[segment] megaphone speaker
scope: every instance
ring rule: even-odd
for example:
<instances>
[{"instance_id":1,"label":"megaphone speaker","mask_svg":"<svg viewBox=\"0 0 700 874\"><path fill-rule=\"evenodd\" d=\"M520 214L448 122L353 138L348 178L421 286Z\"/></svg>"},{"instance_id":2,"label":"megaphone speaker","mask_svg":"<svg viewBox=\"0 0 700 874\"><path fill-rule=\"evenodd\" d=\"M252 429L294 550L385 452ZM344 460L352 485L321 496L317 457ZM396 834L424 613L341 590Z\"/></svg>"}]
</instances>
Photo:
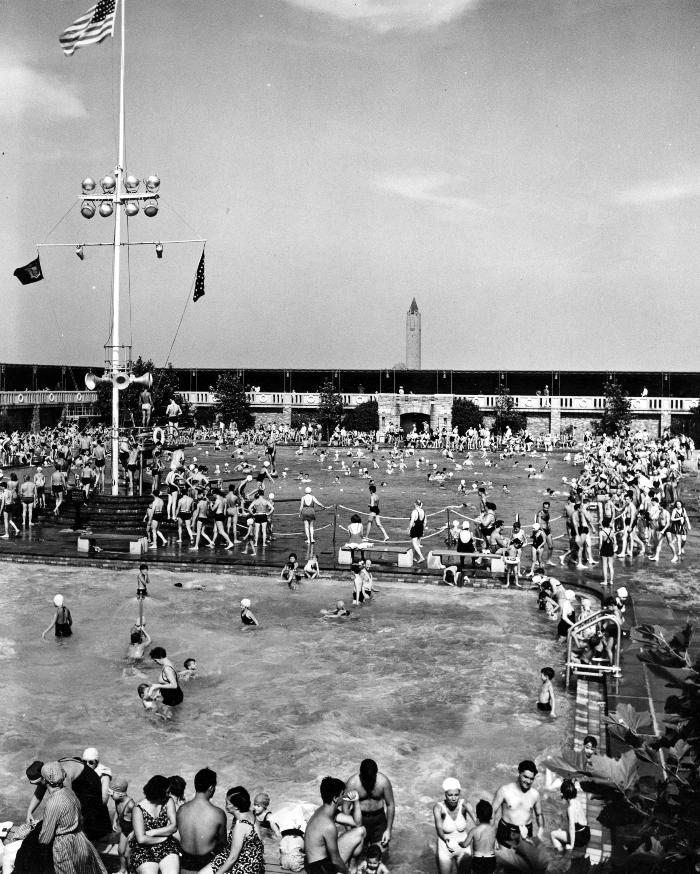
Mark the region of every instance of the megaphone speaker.
<instances>
[{"instance_id":1,"label":"megaphone speaker","mask_svg":"<svg viewBox=\"0 0 700 874\"><path fill-rule=\"evenodd\" d=\"M131 374L130 377L130 383L150 389L153 383L152 373L148 372L138 377Z\"/></svg>"},{"instance_id":2,"label":"megaphone speaker","mask_svg":"<svg viewBox=\"0 0 700 874\"><path fill-rule=\"evenodd\" d=\"M119 371L114 376L114 383L118 390L122 390L128 387L130 383L130 376L124 372Z\"/></svg>"},{"instance_id":3,"label":"megaphone speaker","mask_svg":"<svg viewBox=\"0 0 700 874\"><path fill-rule=\"evenodd\" d=\"M85 375L84 380L87 389L91 391L95 390L99 385L112 382L111 378L103 376L101 377L91 372Z\"/></svg>"}]
</instances>

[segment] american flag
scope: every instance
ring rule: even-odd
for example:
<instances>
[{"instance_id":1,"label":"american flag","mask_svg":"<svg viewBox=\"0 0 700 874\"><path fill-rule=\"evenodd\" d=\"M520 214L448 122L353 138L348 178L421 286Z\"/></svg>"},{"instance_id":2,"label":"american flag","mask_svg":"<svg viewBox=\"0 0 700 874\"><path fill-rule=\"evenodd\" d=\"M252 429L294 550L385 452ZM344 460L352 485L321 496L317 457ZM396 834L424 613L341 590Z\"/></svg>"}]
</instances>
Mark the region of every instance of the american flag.
<instances>
[{"instance_id":1,"label":"american flag","mask_svg":"<svg viewBox=\"0 0 700 874\"><path fill-rule=\"evenodd\" d=\"M99 0L99 2L73 23L60 35L59 40L66 56L72 55L77 48L101 42L105 37L113 35L115 20L117 0Z\"/></svg>"},{"instance_id":2,"label":"american flag","mask_svg":"<svg viewBox=\"0 0 700 874\"><path fill-rule=\"evenodd\" d=\"M205 294L205 254L203 250L199 263L196 275L194 292L193 295L193 302L195 302Z\"/></svg>"}]
</instances>

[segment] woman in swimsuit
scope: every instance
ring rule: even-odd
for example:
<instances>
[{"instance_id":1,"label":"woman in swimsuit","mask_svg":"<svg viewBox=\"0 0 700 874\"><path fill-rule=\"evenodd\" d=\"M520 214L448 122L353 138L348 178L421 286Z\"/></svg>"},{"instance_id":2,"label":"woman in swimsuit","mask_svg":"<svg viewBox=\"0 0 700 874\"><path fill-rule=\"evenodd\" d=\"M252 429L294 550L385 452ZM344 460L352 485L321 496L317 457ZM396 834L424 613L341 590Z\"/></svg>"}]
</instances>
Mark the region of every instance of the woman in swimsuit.
<instances>
[{"instance_id":1,"label":"woman in swimsuit","mask_svg":"<svg viewBox=\"0 0 700 874\"><path fill-rule=\"evenodd\" d=\"M72 617L70 611L65 605L63 596L59 594L54 597L53 602L56 609L55 615L51 623L42 634L42 639L45 639L45 635L53 628L56 637L59 638L72 636Z\"/></svg>"},{"instance_id":2,"label":"woman in swimsuit","mask_svg":"<svg viewBox=\"0 0 700 874\"><path fill-rule=\"evenodd\" d=\"M616 537L611 517L605 517L602 521L599 530L599 554L602 562L603 578L603 585L612 585L614 577L614 562Z\"/></svg>"},{"instance_id":3,"label":"woman in swimsuit","mask_svg":"<svg viewBox=\"0 0 700 874\"><path fill-rule=\"evenodd\" d=\"M130 839L130 867L139 874L179 874L181 846L173 836L177 829L175 803L168 795L168 779L162 775L154 775L143 788L145 798L132 808L133 833Z\"/></svg>"},{"instance_id":4,"label":"woman in swimsuit","mask_svg":"<svg viewBox=\"0 0 700 874\"><path fill-rule=\"evenodd\" d=\"M587 821L585 806L579 797L575 784L572 780L567 779L562 782L560 790L562 796L567 802L567 830L561 829L552 831L550 835L552 843L557 850L561 852L578 847L585 847L591 839L590 831Z\"/></svg>"},{"instance_id":5,"label":"woman in swimsuit","mask_svg":"<svg viewBox=\"0 0 700 874\"><path fill-rule=\"evenodd\" d=\"M446 778L442 785L445 794L444 800L436 803L433 808L434 819L437 836L437 860L438 874L450 874L454 869L459 870L461 860L466 851L458 844L465 839L467 834L467 814L476 823L475 814L470 804L461 797L461 786L458 780L454 778Z\"/></svg>"},{"instance_id":6,"label":"woman in swimsuit","mask_svg":"<svg viewBox=\"0 0 700 874\"><path fill-rule=\"evenodd\" d=\"M687 534L691 527L687 512L681 500L676 500L671 510L671 532L676 541L676 555L671 559L672 563L677 562L684 553L685 543L687 538Z\"/></svg>"},{"instance_id":7,"label":"woman in swimsuit","mask_svg":"<svg viewBox=\"0 0 700 874\"><path fill-rule=\"evenodd\" d=\"M313 495L310 487L305 487L305 493L301 499L299 517L303 519L306 538L306 543L314 543L314 522L316 517L315 508L317 506L323 509L327 508Z\"/></svg>"},{"instance_id":8,"label":"woman in swimsuit","mask_svg":"<svg viewBox=\"0 0 700 874\"><path fill-rule=\"evenodd\" d=\"M413 548L418 556L417 563L425 561L421 547L421 539L424 533L425 513L420 499L416 499L414 507L410 519L409 536L411 540Z\"/></svg>"},{"instance_id":9,"label":"woman in swimsuit","mask_svg":"<svg viewBox=\"0 0 700 874\"><path fill-rule=\"evenodd\" d=\"M212 862L202 869L198 874L224 874L229 871L235 874L264 874L264 846L255 826L255 815L251 810L250 794L241 785L228 790L226 800L226 809L234 818L228 835L226 849L216 855Z\"/></svg>"},{"instance_id":10,"label":"woman in swimsuit","mask_svg":"<svg viewBox=\"0 0 700 874\"><path fill-rule=\"evenodd\" d=\"M157 646L151 649L150 656L161 668L160 682L151 685L148 694L151 698L156 691L160 691L162 700L164 704L172 707L181 704L184 698L183 692L179 685L177 673L173 664L166 656L166 652L163 647Z\"/></svg>"},{"instance_id":11,"label":"woman in swimsuit","mask_svg":"<svg viewBox=\"0 0 700 874\"><path fill-rule=\"evenodd\" d=\"M377 493L377 487L373 484L369 484L369 490L370 496L368 526L367 524L366 538L369 539L373 521L381 531L384 537L384 542L388 541L389 537L381 521L379 499Z\"/></svg>"}]
</instances>

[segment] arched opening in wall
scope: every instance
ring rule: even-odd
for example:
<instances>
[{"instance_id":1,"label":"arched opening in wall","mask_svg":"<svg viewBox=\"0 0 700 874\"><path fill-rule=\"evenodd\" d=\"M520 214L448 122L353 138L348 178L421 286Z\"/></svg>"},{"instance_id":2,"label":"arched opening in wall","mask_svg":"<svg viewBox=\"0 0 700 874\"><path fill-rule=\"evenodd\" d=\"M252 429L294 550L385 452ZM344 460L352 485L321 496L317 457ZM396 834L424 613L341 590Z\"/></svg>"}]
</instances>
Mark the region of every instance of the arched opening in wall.
<instances>
[{"instance_id":1,"label":"arched opening in wall","mask_svg":"<svg viewBox=\"0 0 700 874\"><path fill-rule=\"evenodd\" d=\"M420 434L425 430L424 423L429 427L430 423L430 417L428 414L418 413L405 413L400 416L400 426L405 435L413 432L414 428Z\"/></svg>"}]
</instances>

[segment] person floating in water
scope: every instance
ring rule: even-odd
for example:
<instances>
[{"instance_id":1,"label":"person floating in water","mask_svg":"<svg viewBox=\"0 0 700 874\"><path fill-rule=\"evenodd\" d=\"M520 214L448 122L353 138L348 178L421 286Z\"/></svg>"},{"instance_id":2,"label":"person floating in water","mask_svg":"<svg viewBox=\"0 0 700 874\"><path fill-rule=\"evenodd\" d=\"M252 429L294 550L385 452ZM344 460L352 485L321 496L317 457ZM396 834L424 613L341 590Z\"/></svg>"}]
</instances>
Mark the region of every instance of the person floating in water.
<instances>
[{"instance_id":1,"label":"person floating in water","mask_svg":"<svg viewBox=\"0 0 700 874\"><path fill-rule=\"evenodd\" d=\"M244 626L248 627L259 626L259 623L257 619L250 609L251 605L250 599L246 598L243 598L240 603L241 608L240 612L241 620Z\"/></svg>"},{"instance_id":2,"label":"person floating in water","mask_svg":"<svg viewBox=\"0 0 700 874\"><path fill-rule=\"evenodd\" d=\"M45 635L53 628L57 638L68 637L72 636L72 626L73 622L70 610L65 605L63 595L57 594L53 600L56 611L51 624L46 628L42 634L42 639L45 639Z\"/></svg>"},{"instance_id":3,"label":"person floating in water","mask_svg":"<svg viewBox=\"0 0 700 874\"><path fill-rule=\"evenodd\" d=\"M320 611L324 618L329 618L333 619L338 618L344 618L350 616L350 611L348 611L343 600L338 600L334 609L323 609Z\"/></svg>"},{"instance_id":4,"label":"person floating in water","mask_svg":"<svg viewBox=\"0 0 700 874\"><path fill-rule=\"evenodd\" d=\"M186 658L183 664L184 670L178 672L177 676L180 682L187 682L196 676L197 668L197 663L195 658Z\"/></svg>"},{"instance_id":5,"label":"person floating in water","mask_svg":"<svg viewBox=\"0 0 700 874\"><path fill-rule=\"evenodd\" d=\"M137 579L137 586L136 597L140 600L145 599L148 595L149 575L147 563L142 563L139 568L139 571Z\"/></svg>"}]
</instances>

